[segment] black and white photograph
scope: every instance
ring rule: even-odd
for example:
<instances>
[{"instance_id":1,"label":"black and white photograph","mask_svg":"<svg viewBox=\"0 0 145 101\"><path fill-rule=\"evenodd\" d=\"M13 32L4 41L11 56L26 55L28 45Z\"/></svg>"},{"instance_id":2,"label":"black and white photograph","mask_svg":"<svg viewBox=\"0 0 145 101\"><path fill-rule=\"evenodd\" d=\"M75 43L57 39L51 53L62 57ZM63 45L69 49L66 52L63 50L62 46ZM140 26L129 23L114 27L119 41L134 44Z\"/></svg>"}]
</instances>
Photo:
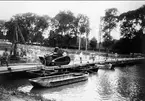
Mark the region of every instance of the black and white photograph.
<instances>
[{"instance_id":1,"label":"black and white photograph","mask_svg":"<svg viewBox=\"0 0 145 101\"><path fill-rule=\"evenodd\" d=\"M25 1L0 1L0 101L145 101L145 1L91 1L80 0L76 1L44 1L46 0L38 1Z\"/></svg>"}]
</instances>

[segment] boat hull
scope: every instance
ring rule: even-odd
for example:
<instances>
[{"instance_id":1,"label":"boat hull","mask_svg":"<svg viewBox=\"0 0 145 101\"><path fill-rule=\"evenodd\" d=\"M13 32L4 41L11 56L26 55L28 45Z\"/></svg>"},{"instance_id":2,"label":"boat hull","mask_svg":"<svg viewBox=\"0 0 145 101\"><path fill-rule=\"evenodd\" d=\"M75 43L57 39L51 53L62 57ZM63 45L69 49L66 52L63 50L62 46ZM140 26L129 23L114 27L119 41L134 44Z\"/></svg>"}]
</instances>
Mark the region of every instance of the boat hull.
<instances>
[{"instance_id":1,"label":"boat hull","mask_svg":"<svg viewBox=\"0 0 145 101\"><path fill-rule=\"evenodd\" d=\"M88 80L88 74L84 74L80 73L83 75L80 75L76 76L78 75L73 76L70 78L65 79L61 80L59 80L59 75L55 77L58 77L58 80L46 81L41 81L41 80L38 82L37 79L29 79L30 83L35 87L45 87L49 88L54 87L66 85L79 82ZM72 74L63 74L63 76L66 75L64 76L74 75ZM52 79L50 78L53 76L49 77L48 78L48 79ZM39 78L40 79L41 79L41 77ZM46 78L47 78L47 77L43 77Z\"/></svg>"},{"instance_id":2,"label":"boat hull","mask_svg":"<svg viewBox=\"0 0 145 101\"><path fill-rule=\"evenodd\" d=\"M96 64L96 66L100 69L114 69L112 65L113 64L106 64L102 65Z\"/></svg>"},{"instance_id":3,"label":"boat hull","mask_svg":"<svg viewBox=\"0 0 145 101\"><path fill-rule=\"evenodd\" d=\"M49 87L54 87L66 85L79 82L86 81L88 79L85 77L80 77L82 78L73 79L61 81L55 82L50 84Z\"/></svg>"}]
</instances>

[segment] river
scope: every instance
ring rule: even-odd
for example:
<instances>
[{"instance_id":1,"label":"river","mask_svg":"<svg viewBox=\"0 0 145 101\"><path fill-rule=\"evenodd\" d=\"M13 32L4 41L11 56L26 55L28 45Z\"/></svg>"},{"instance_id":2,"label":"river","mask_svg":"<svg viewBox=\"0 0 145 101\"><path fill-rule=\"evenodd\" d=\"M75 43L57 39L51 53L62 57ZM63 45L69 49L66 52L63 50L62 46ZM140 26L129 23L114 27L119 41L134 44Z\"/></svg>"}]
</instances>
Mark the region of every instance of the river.
<instances>
[{"instance_id":1,"label":"river","mask_svg":"<svg viewBox=\"0 0 145 101\"><path fill-rule=\"evenodd\" d=\"M119 67L115 67L115 70L107 70L99 69L97 73L90 74L89 77L88 81L67 85L53 88L47 88L39 89L33 88L33 86L29 83L27 78L14 77L8 76L0 76L0 86L6 89L17 90L24 92L27 92L33 94L39 94L45 98L48 99L53 99L57 101L145 101L145 70L144 65L135 65L133 66Z\"/></svg>"}]
</instances>

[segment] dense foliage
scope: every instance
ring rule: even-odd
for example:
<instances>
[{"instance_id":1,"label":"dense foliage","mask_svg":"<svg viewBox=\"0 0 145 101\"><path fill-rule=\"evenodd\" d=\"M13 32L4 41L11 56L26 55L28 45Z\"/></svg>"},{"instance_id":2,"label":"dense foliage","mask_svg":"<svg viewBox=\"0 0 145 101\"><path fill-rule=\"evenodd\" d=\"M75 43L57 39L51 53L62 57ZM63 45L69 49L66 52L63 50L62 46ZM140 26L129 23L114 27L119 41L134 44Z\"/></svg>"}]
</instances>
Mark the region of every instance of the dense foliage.
<instances>
[{"instance_id":1,"label":"dense foliage","mask_svg":"<svg viewBox=\"0 0 145 101\"><path fill-rule=\"evenodd\" d=\"M96 50L97 48L97 41L95 37L93 37L90 41L90 47L92 50Z\"/></svg>"},{"instance_id":2,"label":"dense foliage","mask_svg":"<svg viewBox=\"0 0 145 101\"><path fill-rule=\"evenodd\" d=\"M103 23L103 29L102 27L103 36L104 42L103 40L103 45L107 50L111 48L113 41L113 39L111 35L110 35L112 30L117 26L117 20L118 22L117 16L117 12L118 12L116 8L110 8L112 9L107 9L105 12L105 16L101 19Z\"/></svg>"},{"instance_id":3,"label":"dense foliage","mask_svg":"<svg viewBox=\"0 0 145 101\"><path fill-rule=\"evenodd\" d=\"M12 17L9 21L3 22L5 21L0 21L0 27L1 33L0 31L0 36L3 40L4 38L8 39L11 42L25 43L32 44L38 44L53 47L57 46L61 47L70 48L77 48L78 46L78 38L80 34L82 35L86 34L87 37L88 37L90 31L89 23L89 19L87 16L80 14L76 17L71 11L61 11L53 18L51 18L47 15L40 16L36 14L32 13L28 12L30 13L17 14ZM7 30L7 34L5 36L2 31L5 28ZM87 46L88 43L86 41L86 46ZM84 46L81 48L85 47L85 44ZM85 39L88 40L87 38Z\"/></svg>"},{"instance_id":4,"label":"dense foliage","mask_svg":"<svg viewBox=\"0 0 145 101\"><path fill-rule=\"evenodd\" d=\"M116 23L117 24L121 25L119 27L120 29L121 39L116 42L114 42L116 43L111 45L113 46L112 48L114 52L125 53L123 54L134 53L144 53L145 51L145 43L144 45L145 35L144 31L145 25L145 5L143 5L143 6L135 10L130 11L123 13L119 15L116 15L116 12L117 10L113 8L106 11L107 14L105 15L103 20L105 23L102 31L105 32L106 35L110 37L110 31L116 27ZM104 37L104 42L104 47L108 47L109 45L109 44L112 39L107 37L108 38ZM108 39L107 43L106 41L105 43L106 39Z\"/></svg>"},{"instance_id":5,"label":"dense foliage","mask_svg":"<svg viewBox=\"0 0 145 101\"><path fill-rule=\"evenodd\" d=\"M97 44L97 40L94 38L90 40L88 40L88 36L90 33L90 25L89 18L83 14L79 14L76 16L70 11L60 11L56 16L52 18L47 15L40 16L36 14L32 13L28 13L18 14L14 15L9 21L4 21L0 20L0 39L7 39L12 42L26 43L31 44L35 44L44 45L49 47L53 47L57 46L65 48L74 48L85 49L89 48L94 50L95 49L96 49ZM116 8L112 8L105 10L105 14L106 15L101 18L102 28L101 30L103 35L103 42L102 44L105 49L116 52L125 54L128 53L145 53L145 5L144 5L139 8L131 11L125 12L119 15L118 16L118 11ZM112 38L111 33L115 28L119 28L121 36L120 40L114 41L113 36ZM84 37L81 36L83 35Z\"/></svg>"}]
</instances>

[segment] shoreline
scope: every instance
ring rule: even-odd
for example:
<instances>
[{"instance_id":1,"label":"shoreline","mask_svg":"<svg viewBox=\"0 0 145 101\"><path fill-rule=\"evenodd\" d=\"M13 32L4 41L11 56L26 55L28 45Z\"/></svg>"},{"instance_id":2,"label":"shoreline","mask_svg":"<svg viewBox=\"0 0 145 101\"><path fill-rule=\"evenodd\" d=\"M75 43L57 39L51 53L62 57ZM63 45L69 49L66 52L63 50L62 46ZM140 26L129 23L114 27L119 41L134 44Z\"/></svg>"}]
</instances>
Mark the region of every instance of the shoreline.
<instances>
[{"instance_id":1,"label":"shoreline","mask_svg":"<svg viewBox=\"0 0 145 101\"><path fill-rule=\"evenodd\" d=\"M39 95L35 94L26 93L19 91L9 91L3 88L0 88L1 92L0 93L0 101L56 101L54 100L46 99Z\"/></svg>"}]
</instances>

